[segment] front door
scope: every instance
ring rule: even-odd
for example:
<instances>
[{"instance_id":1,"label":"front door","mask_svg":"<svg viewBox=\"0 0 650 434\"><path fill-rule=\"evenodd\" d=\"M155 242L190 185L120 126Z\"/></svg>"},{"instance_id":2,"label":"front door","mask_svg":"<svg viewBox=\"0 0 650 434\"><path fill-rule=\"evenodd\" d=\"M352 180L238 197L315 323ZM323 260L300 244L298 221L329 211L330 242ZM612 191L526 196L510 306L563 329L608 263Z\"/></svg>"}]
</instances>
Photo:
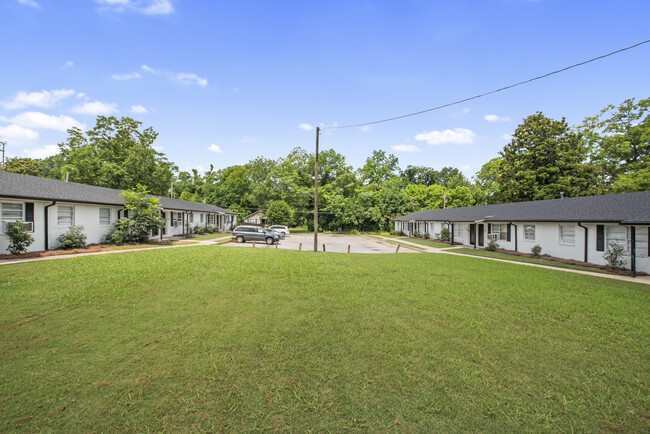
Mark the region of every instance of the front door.
<instances>
[{"instance_id":1,"label":"front door","mask_svg":"<svg viewBox=\"0 0 650 434\"><path fill-rule=\"evenodd\" d=\"M471 224L470 227L470 243L473 247L475 245L476 239L476 224Z\"/></svg>"},{"instance_id":2,"label":"front door","mask_svg":"<svg viewBox=\"0 0 650 434\"><path fill-rule=\"evenodd\" d=\"M484 226L483 224L479 224L478 227L478 245L480 246L484 246Z\"/></svg>"}]
</instances>

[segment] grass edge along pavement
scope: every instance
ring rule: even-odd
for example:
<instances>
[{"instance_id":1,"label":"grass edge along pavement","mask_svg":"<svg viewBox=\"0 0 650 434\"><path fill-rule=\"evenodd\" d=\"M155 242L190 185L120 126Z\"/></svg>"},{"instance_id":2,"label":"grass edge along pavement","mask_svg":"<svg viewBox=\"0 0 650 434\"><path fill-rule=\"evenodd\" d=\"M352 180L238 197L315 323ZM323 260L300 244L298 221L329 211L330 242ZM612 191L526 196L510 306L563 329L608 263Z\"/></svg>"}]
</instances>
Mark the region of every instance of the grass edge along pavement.
<instances>
[{"instance_id":1,"label":"grass edge along pavement","mask_svg":"<svg viewBox=\"0 0 650 434\"><path fill-rule=\"evenodd\" d=\"M171 430L384 430L391 427L407 431L648 431L650 398L650 295L646 286L602 278L452 255L356 255L252 249L217 249L199 245L191 249L139 250L125 254L72 258L63 265L45 262L0 266L0 385L0 431L74 430L78 431Z\"/></svg>"}]
</instances>

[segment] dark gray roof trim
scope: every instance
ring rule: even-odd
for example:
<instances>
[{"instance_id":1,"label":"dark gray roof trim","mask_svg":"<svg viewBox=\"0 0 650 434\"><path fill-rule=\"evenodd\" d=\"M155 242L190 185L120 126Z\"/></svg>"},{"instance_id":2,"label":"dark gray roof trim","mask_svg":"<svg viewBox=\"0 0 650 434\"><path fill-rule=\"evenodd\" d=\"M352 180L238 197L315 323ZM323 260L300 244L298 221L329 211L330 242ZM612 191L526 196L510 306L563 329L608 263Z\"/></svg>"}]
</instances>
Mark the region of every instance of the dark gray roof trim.
<instances>
[{"instance_id":1,"label":"dark gray roof trim","mask_svg":"<svg viewBox=\"0 0 650 434\"><path fill-rule=\"evenodd\" d=\"M60 181L47 178L37 177L0 171L0 197L24 198L38 200L52 200L81 203L111 205L119 206L124 204L120 196L121 190L100 187L77 183ZM157 196L163 208L186 211L231 214L237 214L215 205Z\"/></svg>"},{"instance_id":2,"label":"dark gray roof trim","mask_svg":"<svg viewBox=\"0 0 650 434\"><path fill-rule=\"evenodd\" d=\"M473 222L481 220L488 222L555 222L616 223L632 225L650 225L650 191L642 192L579 197L514 203L420 211L394 219L396 221L430 221Z\"/></svg>"}]
</instances>

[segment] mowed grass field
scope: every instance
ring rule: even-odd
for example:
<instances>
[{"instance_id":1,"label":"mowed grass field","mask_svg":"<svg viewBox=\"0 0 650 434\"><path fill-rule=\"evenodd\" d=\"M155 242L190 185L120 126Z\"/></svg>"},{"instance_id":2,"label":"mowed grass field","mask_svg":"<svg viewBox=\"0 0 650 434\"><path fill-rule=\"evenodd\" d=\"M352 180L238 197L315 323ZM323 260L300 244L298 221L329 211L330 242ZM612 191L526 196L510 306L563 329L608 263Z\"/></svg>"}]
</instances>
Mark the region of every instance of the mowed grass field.
<instances>
[{"instance_id":1,"label":"mowed grass field","mask_svg":"<svg viewBox=\"0 0 650 434\"><path fill-rule=\"evenodd\" d=\"M440 254L359 255L194 246L0 266L0 431L88 431L99 432L280 430L285 431L466 431L509 432L533 431L646 432L650 431L650 295L648 286L525 266Z\"/></svg>"}]
</instances>

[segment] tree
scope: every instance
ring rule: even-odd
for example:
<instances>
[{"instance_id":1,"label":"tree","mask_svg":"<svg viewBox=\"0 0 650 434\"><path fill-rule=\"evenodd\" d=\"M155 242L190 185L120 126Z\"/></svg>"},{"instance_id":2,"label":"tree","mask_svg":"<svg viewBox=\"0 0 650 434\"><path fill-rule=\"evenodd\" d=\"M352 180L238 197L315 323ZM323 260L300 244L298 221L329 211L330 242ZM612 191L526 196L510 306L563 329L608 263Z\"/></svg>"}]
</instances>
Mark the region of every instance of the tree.
<instances>
[{"instance_id":1,"label":"tree","mask_svg":"<svg viewBox=\"0 0 650 434\"><path fill-rule=\"evenodd\" d=\"M475 183L478 187L480 192L481 198L476 198L480 204L481 203L495 204L500 202L500 195L498 178L501 162L501 157L497 157L490 160L481 167L480 171L475 174Z\"/></svg>"},{"instance_id":2,"label":"tree","mask_svg":"<svg viewBox=\"0 0 650 434\"><path fill-rule=\"evenodd\" d=\"M586 145L579 134L570 130L564 118L558 121L545 117L540 111L528 117L515 130L512 140L500 153L502 160L498 170L497 180L503 201L512 202L559 198L562 191L567 197L591 194L598 184L593 166L585 163L586 153Z\"/></svg>"},{"instance_id":3,"label":"tree","mask_svg":"<svg viewBox=\"0 0 650 434\"><path fill-rule=\"evenodd\" d=\"M282 200L275 200L277 201L272 201L266 211L266 216L269 223L274 224L280 224L285 225L289 224L291 218L292 210L286 202Z\"/></svg>"},{"instance_id":4,"label":"tree","mask_svg":"<svg viewBox=\"0 0 650 434\"><path fill-rule=\"evenodd\" d=\"M636 103L633 97L624 101L620 106L608 105L596 116L586 118L580 129L590 147L593 162L602 170L604 184L608 187L613 187L614 192L628 192L644 190L648 188L648 166L650 166L650 97Z\"/></svg>"},{"instance_id":5,"label":"tree","mask_svg":"<svg viewBox=\"0 0 650 434\"><path fill-rule=\"evenodd\" d=\"M382 150L374 150L371 156L367 158L363 167L359 169L359 173L361 180L365 185L372 184L379 187L385 182L397 176L399 171L398 158L392 154L386 154L386 152Z\"/></svg>"},{"instance_id":6,"label":"tree","mask_svg":"<svg viewBox=\"0 0 650 434\"><path fill-rule=\"evenodd\" d=\"M4 170L8 172L11 172L25 175L38 176L40 171L39 164L38 160L36 160L29 158L20 158L16 157L7 159Z\"/></svg>"},{"instance_id":7,"label":"tree","mask_svg":"<svg viewBox=\"0 0 650 434\"><path fill-rule=\"evenodd\" d=\"M60 173L69 172L72 181L122 190L133 188L139 183L148 185L155 194L165 195L169 190L173 175L173 166L162 153L155 150L152 146L158 134L150 127L140 130L142 123L127 117L122 118L98 116L95 127L84 134L79 128L68 129L69 136L67 140L59 145L64 163Z\"/></svg>"},{"instance_id":8,"label":"tree","mask_svg":"<svg viewBox=\"0 0 650 434\"><path fill-rule=\"evenodd\" d=\"M426 186L430 186L436 184L441 184L440 172L432 168L423 166L416 166L408 165L406 169L402 171L401 176L408 184L421 184Z\"/></svg>"},{"instance_id":9,"label":"tree","mask_svg":"<svg viewBox=\"0 0 650 434\"><path fill-rule=\"evenodd\" d=\"M129 217L120 219L116 222L107 236L109 240L117 244L125 242L142 242L147 241L153 231L157 231L162 225L159 213L160 205L158 198L150 195L145 186L137 184L135 189L129 189L122 192L120 196L124 201L124 206L128 211Z\"/></svg>"}]
</instances>

